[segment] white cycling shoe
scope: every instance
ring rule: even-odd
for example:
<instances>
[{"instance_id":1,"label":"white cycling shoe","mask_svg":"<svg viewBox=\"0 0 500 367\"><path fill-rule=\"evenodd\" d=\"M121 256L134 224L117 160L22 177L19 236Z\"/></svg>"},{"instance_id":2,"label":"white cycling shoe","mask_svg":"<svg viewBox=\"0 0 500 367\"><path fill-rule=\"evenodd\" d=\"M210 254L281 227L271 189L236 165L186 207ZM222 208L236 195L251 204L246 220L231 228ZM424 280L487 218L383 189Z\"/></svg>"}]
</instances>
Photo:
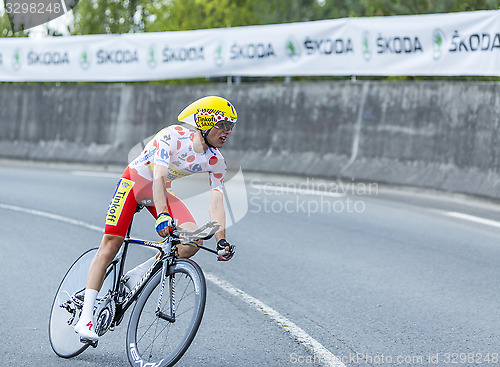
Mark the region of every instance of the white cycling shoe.
<instances>
[{"instance_id":1,"label":"white cycling shoe","mask_svg":"<svg viewBox=\"0 0 500 367\"><path fill-rule=\"evenodd\" d=\"M83 342L97 342L99 339L99 337L95 331L95 327L93 321L91 320L86 320L80 319L76 325L74 327L75 332L80 336L80 340Z\"/></svg>"}]
</instances>

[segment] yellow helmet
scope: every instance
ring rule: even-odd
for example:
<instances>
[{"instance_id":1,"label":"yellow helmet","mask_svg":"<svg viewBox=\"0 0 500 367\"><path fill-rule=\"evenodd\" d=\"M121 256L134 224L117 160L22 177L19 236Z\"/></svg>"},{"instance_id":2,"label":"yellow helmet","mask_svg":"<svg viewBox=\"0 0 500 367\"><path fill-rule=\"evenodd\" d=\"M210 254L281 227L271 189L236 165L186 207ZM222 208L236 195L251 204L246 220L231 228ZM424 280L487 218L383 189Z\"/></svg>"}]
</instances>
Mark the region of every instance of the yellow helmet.
<instances>
[{"instance_id":1,"label":"yellow helmet","mask_svg":"<svg viewBox=\"0 0 500 367\"><path fill-rule=\"evenodd\" d=\"M186 107L178 116L178 121L187 123L201 130L208 131L219 121L227 121L235 123L237 119L237 114L236 110L232 104L224 98L216 96L208 96L197 100Z\"/></svg>"}]
</instances>

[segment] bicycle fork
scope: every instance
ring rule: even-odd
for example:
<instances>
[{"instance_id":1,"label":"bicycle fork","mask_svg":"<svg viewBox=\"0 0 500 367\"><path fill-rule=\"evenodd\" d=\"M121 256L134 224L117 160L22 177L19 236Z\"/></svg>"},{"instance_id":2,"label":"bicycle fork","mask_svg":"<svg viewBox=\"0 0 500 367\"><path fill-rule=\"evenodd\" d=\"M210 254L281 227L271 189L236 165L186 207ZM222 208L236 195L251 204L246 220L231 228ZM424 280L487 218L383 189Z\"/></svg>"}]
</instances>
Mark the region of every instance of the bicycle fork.
<instances>
[{"instance_id":1,"label":"bicycle fork","mask_svg":"<svg viewBox=\"0 0 500 367\"><path fill-rule=\"evenodd\" d=\"M167 276L167 271L169 266L168 261L164 261L162 269L161 282L160 291L158 297L158 301L156 311L156 316L168 321L171 323L175 322L175 278L173 274L169 277L169 290L170 314L166 314L161 311L161 305L163 294L165 288Z\"/></svg>"}]
</instances>

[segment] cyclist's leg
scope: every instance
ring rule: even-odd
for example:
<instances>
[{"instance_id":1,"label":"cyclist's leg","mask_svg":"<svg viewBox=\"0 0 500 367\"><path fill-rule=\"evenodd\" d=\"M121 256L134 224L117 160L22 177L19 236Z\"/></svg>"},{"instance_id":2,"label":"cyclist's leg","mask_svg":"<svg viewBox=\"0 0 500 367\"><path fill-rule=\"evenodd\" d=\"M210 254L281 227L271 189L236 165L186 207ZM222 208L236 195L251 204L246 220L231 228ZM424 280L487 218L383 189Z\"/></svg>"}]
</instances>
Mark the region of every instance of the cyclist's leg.
<instances>
[{"instance_id":1,"label":"cyclist's leg","mask_svg":"<svg viewBox=\"0 0 500 367\"><path fill-rule=\"evenodd\" d=\"M181 244L178 247L179 258L189 258L198 252L199 248L187 245ZM198 228L195 222L185 222L178 226L180 227L187 230L195 230ZM194 241L198 246L202 246L203 242L204 241L200 240L198 241Z\"/></svg>"},{"instance_id":2,"label":"cyclist's leg","mask_svg":"<svg viewBox=\"0 0 500 367\"><path fill-rule=\"evenodd\" d=\"M195 220L193 216L187 207L182 200L175 195L169 187L167 190L167 202L170 215L177 220L177 224L180 228L188 230L195 230L198 228ZM194 255L199 249L195 247L187 245L178 245L179 258L188 258ZM157 218L156 210L154 206L148 206L148 209L155 218ZM195 243L200 246L204 243L201 239Z\"/></svg>"},{"instance_id":3,"label":"cyclist's leg","mask_svg":"<svg viewBox=\"0 0 500 367\"><path fill-rule=\"evenodd\" d=\"M79 320L75 327L75 331L80 334L82 339L93 340L97 340L97 335L95 331L93 316L93 310L96 299L105 277L106 270L116 255L120 248L129 225L133 217L137 203L133 194L132 187L134 186L134 182L128 179L127 169L119 182L109 206L106 219L105 232L98 250L90 266L87 279L83 309Z\"/></svg>"}]
</instances>

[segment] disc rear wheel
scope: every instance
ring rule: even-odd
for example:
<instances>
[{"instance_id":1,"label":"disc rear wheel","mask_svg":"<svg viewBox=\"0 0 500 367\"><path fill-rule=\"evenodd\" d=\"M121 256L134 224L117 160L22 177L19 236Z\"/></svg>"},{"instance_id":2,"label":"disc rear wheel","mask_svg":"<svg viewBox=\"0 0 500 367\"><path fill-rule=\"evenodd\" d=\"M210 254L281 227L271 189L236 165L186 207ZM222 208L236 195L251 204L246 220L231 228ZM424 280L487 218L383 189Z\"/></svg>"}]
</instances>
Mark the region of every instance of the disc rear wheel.
<instances>
[{"instance_id":1,"label":"disc rear wheel","mask_svg":"<svg viewBox=\"0 0 500 367\"><path fill-rule=\"evenodd\" d=\"M78 322L81 311L88 272L91 263L97 251L97 247L87 251L78 258L69 269L60 284L52 305L49 324L49 338L52 348L57 355L64 358L71 358L78 355L88 348L89 344L82 344L78 335L74 330L74 325ZM98 300L102 298L113 286L115 275L115 268L110 268L108 274L98 295Z\"/></svg>"}]
</instances>

